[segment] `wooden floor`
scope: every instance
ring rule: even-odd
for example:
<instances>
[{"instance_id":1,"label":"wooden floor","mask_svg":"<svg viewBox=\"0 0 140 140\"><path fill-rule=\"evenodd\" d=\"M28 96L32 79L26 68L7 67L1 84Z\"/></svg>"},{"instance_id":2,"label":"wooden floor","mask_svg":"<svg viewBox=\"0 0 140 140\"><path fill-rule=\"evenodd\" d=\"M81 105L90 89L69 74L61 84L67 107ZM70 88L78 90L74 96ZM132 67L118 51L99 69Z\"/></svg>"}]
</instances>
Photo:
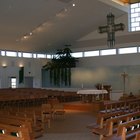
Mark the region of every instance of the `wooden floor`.
<instances>
[{"instance_id":1,"label":"wooden floor","mask_svg":"<svg viewBox=\"0 0 140 140\"><path fill-rule=\"evenodd\" d=\"M96 117L90 112L71 110L66 110L66 115L64 120L62 119L60 119L52 120L51 126L50 130L48 127L46 134L42 137L36 140L99 140L99 137L95 135L86 127L87 125L92 123L95 122Z\"/></svg>"}]
</instances>

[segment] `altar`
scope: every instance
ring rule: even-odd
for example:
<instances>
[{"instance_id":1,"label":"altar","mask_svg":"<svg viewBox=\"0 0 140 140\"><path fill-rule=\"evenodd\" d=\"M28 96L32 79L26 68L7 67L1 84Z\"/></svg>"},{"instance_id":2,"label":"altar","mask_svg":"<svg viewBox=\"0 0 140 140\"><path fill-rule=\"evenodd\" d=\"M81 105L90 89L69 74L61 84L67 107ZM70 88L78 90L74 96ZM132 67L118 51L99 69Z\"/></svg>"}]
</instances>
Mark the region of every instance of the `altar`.
<instances>
[{"instance_id":1,"label":"altar","mask_svg":"<svg viewBox=\"0 0 140 140\"><path fill-rule=\"evenodd\" d=\"M84 90L79 90L78 89L77 94L81 95L83 103L84 102L88 102L101 101L107 100L110 98L108 97L109 95L108 91L103 89L104 90L90 89L82 89Z\"/></svg>"}]
</instances>

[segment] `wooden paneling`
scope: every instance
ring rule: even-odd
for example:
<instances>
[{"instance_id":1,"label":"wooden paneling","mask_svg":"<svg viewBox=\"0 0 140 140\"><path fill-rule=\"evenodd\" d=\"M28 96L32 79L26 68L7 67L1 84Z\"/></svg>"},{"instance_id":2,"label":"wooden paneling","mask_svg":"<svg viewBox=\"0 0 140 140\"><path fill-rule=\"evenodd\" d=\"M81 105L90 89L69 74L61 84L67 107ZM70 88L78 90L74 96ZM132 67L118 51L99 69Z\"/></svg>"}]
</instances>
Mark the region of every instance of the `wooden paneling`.
<instances>
[{"instance_id":1,"label":"wooden paneling","mask_svg":"<svg viewBox=\"0 0 140 140\"><path fill-rule=\"evenodd\" d=\"M118 0L124 3L131 3L129 4L134 3L140 2L140 0Z\"/></svg>"}]
</instances>

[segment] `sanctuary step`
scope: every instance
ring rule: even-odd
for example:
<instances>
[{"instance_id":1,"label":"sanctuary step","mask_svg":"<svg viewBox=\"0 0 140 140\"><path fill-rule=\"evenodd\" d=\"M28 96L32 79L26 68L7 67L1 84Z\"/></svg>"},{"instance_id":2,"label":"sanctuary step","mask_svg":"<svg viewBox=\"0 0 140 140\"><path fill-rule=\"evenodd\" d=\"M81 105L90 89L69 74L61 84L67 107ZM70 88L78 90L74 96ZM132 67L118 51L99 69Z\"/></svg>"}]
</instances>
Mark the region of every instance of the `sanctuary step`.
<instances>
[{"instance_id":1,"label":"sanctuary step","mask_svg":"<svg viewBox=\"0 0 140 140\"><path fill-rule=\"evenodd\" d=\"M76 102L64 103L64 109L71 110L77 110L84 111L93 112L97 112L103 109L103 106L104 102L102 101L97 101L90 103L83 103L79 101L80 102Z\"/></svg>"}]
</instances>

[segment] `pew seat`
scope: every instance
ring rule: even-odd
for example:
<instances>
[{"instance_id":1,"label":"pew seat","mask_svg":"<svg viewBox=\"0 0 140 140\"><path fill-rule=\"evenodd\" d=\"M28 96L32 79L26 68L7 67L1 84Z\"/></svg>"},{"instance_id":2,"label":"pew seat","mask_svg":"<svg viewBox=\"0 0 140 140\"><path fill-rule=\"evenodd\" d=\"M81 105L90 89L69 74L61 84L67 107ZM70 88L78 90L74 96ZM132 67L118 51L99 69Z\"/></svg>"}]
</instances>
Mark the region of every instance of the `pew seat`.
<instances>
[{"instance_id":1,"label":"pew seat","mask_svg":"<svg viewBox=\"0 0 140 140\"><path fill-rule=\"evenodd\" d=\"M119 125L117 130L117 134L116 134L109 136L103 138L102 140L139 140L137 135L140 133L140 119L137 119L123 123Z\"/></svg>"},{"instance_id":2,"label":"pew seat","mask_svg":"<svg viewBox=\"0 0 140 140\"><path fill-rule=\"evenodd\" d=\"M126 114L126 112L120 111L115 111L117 112L104 113L106 114L102 113L99 113L97 116L96 122L94 123L89 124L88 123L87 128L91 129L98 128L96 129L100 128L103 128L105 126L107 119L108 119L118 116Z\"/></svg>"},{"instance_id":3,"label":"pew seat","mask_svg":"<svg viewBox=\"0 0 140 140\"><path fill-rule=\"evenodd\" d=\"M124 124L122 123L130 121L133 119L134 120L140 117L140 111L136 112L135 112L123 115L108 119L106 122L106 123L105 127L101 128L93 128L92 131L94 134L100 135L100 139L102 139L104 137L110 136L118 132L117 131L117 130L120 124Z\"/></svg>"}]
</instances>

